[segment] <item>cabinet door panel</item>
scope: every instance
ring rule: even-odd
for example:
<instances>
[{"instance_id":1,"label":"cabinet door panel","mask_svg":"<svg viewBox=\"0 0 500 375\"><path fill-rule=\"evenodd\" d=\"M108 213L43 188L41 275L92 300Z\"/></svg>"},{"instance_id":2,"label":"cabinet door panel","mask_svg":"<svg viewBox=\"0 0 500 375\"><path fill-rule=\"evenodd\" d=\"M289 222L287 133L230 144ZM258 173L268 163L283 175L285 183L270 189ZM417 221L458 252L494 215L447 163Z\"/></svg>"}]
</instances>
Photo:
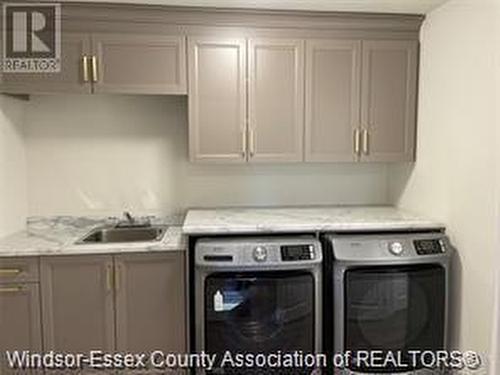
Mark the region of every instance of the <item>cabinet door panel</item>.
<instances>
[{"instance_id":1,"label":"cabinet door panel","mask_svg":"<svg viewBox=\"0 0 500 375\"><path fill-rule=\"evenodd\" d=\"M172 253L153 254L122 255L115 257L115 267L117 274L116 314L117 320L117 347L118 351L137 352L150 352L157 350L182 353L186 351L185 306L185 268L183 252L170 252Z\"/></svg>"},{"instance_id":2,"label":"cabinet door panel","mask_svg":"<svg viewBox=\"0 0 500 375\"><path fill-rule=\"evenodd\" d=\"M86 352L92 350L114 351L114 321L112 271L113 262L111 256L67 256L63 257L46 257L41 260L42 307L44 338L44 350L68 351L73 353Z\"/></svg>"},{"instance_id":3,"label":"cabinet door panel","mask_svg":"<svg viewBox=\"0 0 500 375\"><path fill-rule=\"evenodd\" d=\"M186 76L185 37L179 36L115 34L92 34L92 41L93 48L98 62L97 81L94 85L94 92L101 93L161 94L183 94L187 93Z\"/></svg>"},{"instance_id":4,"label":"cabinet door panel","mask_svg":"<svg viewBox=\"0 0 500 375\"><path fill-rule=\"evenodd\" d=\"M90 54L90 38L88 34L84 34L67 32L63 32L61 36L61 71L57 73L4 73L1 80L0 91L10 93L25 93L29 94L44 93L91 93L91 82L83 82L83 66L82 59L84 55Z\"/></svg>"},{"instance_id":5,"label":"cabinet door panel","mask_svg":"<svg viewBox=\"0 0 500 375\"><path fill-rule=\"evenodd\" d=\"M368 148L361 160L379 162L404 161L414 160L416 113L416 104L418 57L418 41L367 41L363 43L362 100L362 126L368 129Z\"/></svg>"},{"instance_id":6,"label":"cabinet door panel","mask_svg":"<svg viewBox=\"0 0 500 375\"><path fill-rule=\"evenodd\" d=\"M304 44L303 40L271 39L253 39L249 41L249 133L250 161L301 161L303 157L304 95Z\"/></svg>"},{"instance_id":7,"label":"cabinet door panel","mask_svg":"<svg viewBox=\"0 0 500 375\"><path fill-rule=\"evenodd\" d=\"M354 130L360 125L360 94L361 42L345 40L313 40L307 41L306 56L306 118L305 149L306 161L337 162L356 161L357 157L354 151Z\"/></svg>"},{"instance_id":8,"label":"cabinet door panel","mask_svg":"<svg viewBox=\"0 0 500 375\"><path fill-rule=\"evenodd\" d=\"M188 39L189 78L189 144L191 161L218 161L242 163L246 161L245 145L246 113L246 87L245 83L246 65L246 43L244 39L226 40L222 39L197 37Z\"/></svg>"},{"instance_id":9,"label":"cabinet door panel","mask_svg":"<svg viewBox=\"0 0 500 375\"><path fill-rule=\"evenodd\" d=\"M0 374L12 374L21 372L8 369L8 363L5 351L20 350L18 351L28 350L39 353L42 349L41 320L40 309L39 284L35 283L31 284L6 284L0 285ZM24 372L22 373L41 373L41 371Z\"/></svg>"}]
</instances>

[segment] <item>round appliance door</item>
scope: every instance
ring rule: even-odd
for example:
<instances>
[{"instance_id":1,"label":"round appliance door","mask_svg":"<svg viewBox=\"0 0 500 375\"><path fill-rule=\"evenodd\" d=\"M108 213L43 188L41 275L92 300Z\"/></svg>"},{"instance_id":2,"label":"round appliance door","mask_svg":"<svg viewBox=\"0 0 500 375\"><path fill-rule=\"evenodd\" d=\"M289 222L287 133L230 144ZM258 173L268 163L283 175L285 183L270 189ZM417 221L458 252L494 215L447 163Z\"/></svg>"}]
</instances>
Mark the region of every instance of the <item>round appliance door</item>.
<instances>
[{"instance_id":1,"label":"round appliance door","mask_svg":"<svg viewBox=\"0 0 500 375\"><path fill-rule=\"evenodd\" d=\"M236 353L259 353L303 351L305 353L315 353L315 305L314 296L315 288L313 275L305 272L253 272L251 273L219 273L210 275L205 282L205 349L208 353L217 354L220 359L227 350ZM245 373L240 369L232 369L225 368L223 373Z\"/></svg>"},{"instance_id":2,"label":"round appliance door","mask_svg":"<svg viewBox=\"0 0 500 375\"><path fill-rule=\"evenodd\" d=\"M442 350L444 345L445 303L446 284L444 267L436 265L405 267L378 267L347 270L345 277L345 323L344 340L345 350L358 351L381 351L386 355L390 351L399 356L397 360L389 363L384 367L371 367L365 363L352 363L351 370L366 372L384 372L407 371L420 368L419 364L412 360L409 351Z\"/></svg>"}]
</instances>

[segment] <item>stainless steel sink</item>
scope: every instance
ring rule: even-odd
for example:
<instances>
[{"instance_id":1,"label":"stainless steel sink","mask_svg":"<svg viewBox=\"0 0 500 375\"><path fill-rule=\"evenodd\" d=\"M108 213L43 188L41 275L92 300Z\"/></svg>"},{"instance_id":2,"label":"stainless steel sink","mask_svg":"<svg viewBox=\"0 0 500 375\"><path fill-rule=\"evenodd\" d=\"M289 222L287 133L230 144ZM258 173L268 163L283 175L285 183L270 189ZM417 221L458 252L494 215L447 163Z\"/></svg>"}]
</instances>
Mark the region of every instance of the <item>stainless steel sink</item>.
<instances>
[{"instance_id":1,"label":"stainless steel sink","mask_svg":"<svg viewBox=\"0 0 500 375\"><path fill-rule=\"evenodd\" d=\"M145 227L115 227L99 228L95 229L76 243L79 244L96 244L119 243L148 242L156 242L162 239L167 229L167 226L147 226Z\"/></svg>"}]
</instances>

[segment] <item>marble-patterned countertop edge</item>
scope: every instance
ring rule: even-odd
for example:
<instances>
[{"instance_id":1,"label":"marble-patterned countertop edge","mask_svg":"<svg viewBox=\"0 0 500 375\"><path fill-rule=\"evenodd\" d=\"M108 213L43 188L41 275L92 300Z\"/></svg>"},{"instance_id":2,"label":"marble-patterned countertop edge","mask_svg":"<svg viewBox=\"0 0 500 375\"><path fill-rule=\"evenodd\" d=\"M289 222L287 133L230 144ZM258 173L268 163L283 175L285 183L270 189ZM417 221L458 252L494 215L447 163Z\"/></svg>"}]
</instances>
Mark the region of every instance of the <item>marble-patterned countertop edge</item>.
<instances>
[{"instance_id":1,"label":"marble-patterned countertop edge","mask_svg":"<svg viewBox=\"0 0 500 375\"><path fill-rule=\"evenodd\" d=\"M186 247L186 240L181 227L183 217L178 216L158 218L154 219L154 223L169 226L161 242L149 243L107 244L74 244L93 229L109 223L109 219L105 218L75 217L69 216L55 216L51 217L28 217L26 229L16 233L0 238L0 257L33 256L61 255L108 254L142 252L184 251Z\"/></svg>"},{"instance_id":2,"label":"marble-patterned countertop edge","mask_svg":"<svg viewBox=\"0 0 500 375\"><path fill-rule=\"evenodd\" d=\"M330 206L328 207L307 207L198 209L190 210L185 217L180 215L155 219L154 223L167 225L168 229L162 241L157 243L97 244L76 245L75 243L93 229L110 222L105 218L78 217L66 216L44 217L32 217L28 219L26 229L22 231L0 239L0 257L92 254L109 254L143 252L185 251L187 247L187 236L192 235L256 234L275 233L324 232L415 230L443 229L445 225L390 206Z\"/></svg>"},{"instance_id":3,"label":"marble-patterned countertop edge","mask_svg":"<svg viewBox=\"0 0 500 375\"><path fill-rule=\"evenodd\" d=\"M322 232L371 231L410 230L427 230L444 229L443 224L391 206L331 206L329 207L251 208L217 209L201 209L189 210L183 225L183 232L187 235L241 234L273 233Z\"/></svg>"}]
</instances>

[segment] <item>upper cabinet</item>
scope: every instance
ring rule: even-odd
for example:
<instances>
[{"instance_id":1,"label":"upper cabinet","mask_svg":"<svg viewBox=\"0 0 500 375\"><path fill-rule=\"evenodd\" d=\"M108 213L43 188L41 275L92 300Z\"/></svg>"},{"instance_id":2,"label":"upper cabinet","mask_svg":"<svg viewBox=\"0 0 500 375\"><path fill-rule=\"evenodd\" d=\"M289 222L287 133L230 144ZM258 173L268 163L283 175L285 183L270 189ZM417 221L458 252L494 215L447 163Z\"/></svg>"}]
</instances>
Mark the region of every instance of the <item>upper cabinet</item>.
<instances>
[{"instance_id":1,"label":"upper cabinet","mask_svg":"<svg viewBox=\"0 0 500 375\"><path fill-rule=\"evenodd\" d=\"M242 39L223 39L198 37L189 39L188 46L189 72L189 141L190 157L192 161L203 161L246 162L246 41Z\"/></svg>"},{"instance_id":2,"label":"upper cabinet","mask_svg":"<svg viewBox=\"0 0 500 375\"><path fill-rule=\"evenodd\" d=\"M90 93L92 86L86 82L88 69L87 62L83 57L92 55L91 48L91 40L89 34L65 32L61 37L61 71L57 73L4 73L0 88L0 92L17 93L23 94L28 93Z\"/></svg>"},{"instance_id":3,"label":"upper cabinet","mask_svg":"<svg viewBox=\"0 0 500 375\"><path fill-rule=\"evenodd\" d=\"M378 41L316 40L307 42L306 107L306 150L305 157L306 161L338 162L343 161L385 162L414 161L416 118L416 104L418 61L418 42L393 40L389 41Z\"/></svg>"},{"instance_id":4,"label":"upper cabinet","mask_svg":"<svg viewBox=\"0 0 500 375\"><path fill-rule=\"evenodd\" d=\"M272 13L237 10L202 10L183 8L66 4L62 8L62 72L53 74L0 74L0 92L25 94L42 93L84 93L188 95L189 141L189 157L192 162L228 163L343 162L403 162L415 160L415 146L419 32L423 17L416 15L387 15L327 13Z\"/></svg>"},{"instance_id":5,"label":"upper cabinet","mask_svg":"<svg viewBox=\"0 0 500 375\"><path fill-rule=\"evenodd\" d=\"M306 55L307 68L306 77L306 110L305 133L305 160L313 162L345 162L358 160L358 156L355 151L355 140L360 122L361 41L347 40L307 40Z\"/></svg>"},{"instance_id":6,"label":"upper cabinet","mask_svg":"<svg viewBox=\"0 0 500 375\"><path fill-rule=\"evenodd\" d=\"M362 91L361 132L362 160L377 162L408 161L414 160L416 120L417 74L418 62L417 57L418 45L417 41L364 41L363 46Z\"/></svg>"},{"instance_id":7,"label":"upper cabinet","mask_svg":"<svg viewBox=\"0 0 500 375\"><path fill-rule=\"evenodd\" d=\"M125 93L148 94L186 94L186 63L185 38L178 36L118 34L102 33L92 35L93 54L92 59L97 59L91 63L94 93Z\"/></svg>"},{"instance_id":8,"label":"upper cabinet","mask_svg":"<svg viewBox=\"0 0 500 375\"><path fill-rule=\"evenodd\" d=\"M277 162L285 161L294 162L301 161L303 156L303 126L304 104L304 40L276 39L262 38L249 40L248 95L248 156L250 161Z\"/></svg>"},{"instance_id":9,"label":"upper cabinet","mask_svg":"<svg viewBox=\"0 0 500 375\"><path fill-rule=\"evenodd\" d=\"M303 156L304 67L304 42L300 40L278 39L241 39L229 40L214 38L190 38L188 43L189 91L190 155L191 161L258 162L302 161Z\"/></svg>"},{"instance_id":10,"label":"upper cabinet","mask_svg":"<svg viewBox=\"0 0 500 375\"><path fill-rule=\"evenodd\" d=\"M98 34L63 32L61 50L61 72L57 73L16 74L10 73L3 73L0 92L13 93L115 93L138 94L187 94L185 37L153 34L146 35L129 33L102 33Z\"/></svg>"}]
</instances>

